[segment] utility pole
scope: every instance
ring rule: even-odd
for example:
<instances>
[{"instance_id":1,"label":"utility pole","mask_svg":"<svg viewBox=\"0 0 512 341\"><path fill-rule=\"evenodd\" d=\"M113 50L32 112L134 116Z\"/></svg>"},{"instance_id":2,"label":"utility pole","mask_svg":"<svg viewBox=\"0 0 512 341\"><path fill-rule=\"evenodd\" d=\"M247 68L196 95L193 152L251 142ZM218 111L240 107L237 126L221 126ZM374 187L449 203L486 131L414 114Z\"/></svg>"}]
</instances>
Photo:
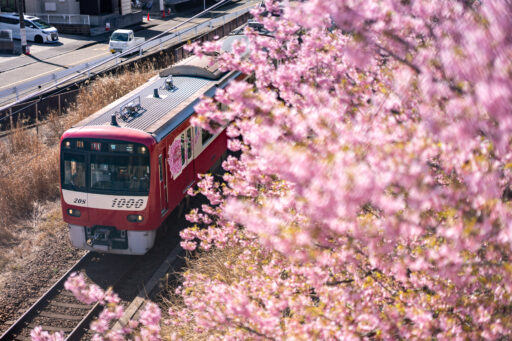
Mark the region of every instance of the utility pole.
<instances>
[{"instance_id":1,"label":"utility pole","mask_svg":"<svg viewBox=\"0 0 512 341\"><path fill-rule=\"evenodd\" d=\"M23 13L24 11L23 0L17 0L17 5L19 14L20 30L20 37L21 41L22 53L25 54L27 53L27 43L25 26Z\"/></svg>"}]
</instances>

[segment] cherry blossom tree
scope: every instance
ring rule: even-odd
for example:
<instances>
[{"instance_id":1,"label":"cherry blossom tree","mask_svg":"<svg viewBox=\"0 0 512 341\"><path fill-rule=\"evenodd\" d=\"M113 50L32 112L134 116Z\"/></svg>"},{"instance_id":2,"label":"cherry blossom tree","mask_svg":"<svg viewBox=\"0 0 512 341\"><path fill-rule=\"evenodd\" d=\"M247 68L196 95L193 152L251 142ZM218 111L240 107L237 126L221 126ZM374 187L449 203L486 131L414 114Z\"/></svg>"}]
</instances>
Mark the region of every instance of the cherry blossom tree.
<instances>
[{"instance_id":1,"label":"cherry blossom tree","mask_svg":"<svg viewBox=\"0 0 512 341\"><path fill-rule=\"evenodd\" d=\"M228 120L229 148L242 153L239 159L231 157L224 163L224 184L216 184L212 176L205 176L198 188L212 203L188 216L196 226L182 233L184 248L209 250L227 247L244 251L226 266L240 276L236 282L188 271L180 291L189 317L174 324L195 322L198 332L219 337L277 339L426 338L449 339L475 338L500 339L512 331L511 298L512 283L510 205L512 77L511 2L467 1L313 1L285 4L282 16L272 16L283 9L277 2L265 1L267 11L257 10L267 34L246 29L251 53L245 60L239 54L248 47L238 44L234 53L220 56L226 68L252 75L255 83L239 82L216 94L215 101L206 99L195 109L203 115L195 122L205 128L222 125ZM230 107L225 113L217 110L216 101Z\"/></svg>"}]
</instances>

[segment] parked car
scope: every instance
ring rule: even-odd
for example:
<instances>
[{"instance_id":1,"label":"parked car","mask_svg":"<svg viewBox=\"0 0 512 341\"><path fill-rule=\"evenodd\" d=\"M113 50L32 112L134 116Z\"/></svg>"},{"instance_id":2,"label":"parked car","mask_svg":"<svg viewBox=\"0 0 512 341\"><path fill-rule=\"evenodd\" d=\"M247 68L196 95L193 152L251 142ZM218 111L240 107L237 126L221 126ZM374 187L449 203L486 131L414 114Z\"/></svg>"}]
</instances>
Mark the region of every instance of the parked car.
<instances>
[{"instance_id":1,"label":"parked car","mask_svg":"<svg viewBox=\"0 0 512 341\"><path fill-rule=\"evenodd\" d=\"M58 42L59 39L58 30L54 27L45 22L39 18L34 16L26 15L24 18L26 37L28 41L33 41L37 43L53 43ZM20 26L19 15L16 13L0 13L0 29L4 29L11 30L14 39L21 39L20 32Z\"/></svg>"},{"instance_id":2,"label":"parked car","mask_svg":"<svg viewBox=\"0 0 512 341\"><path fill-rule=\"evenodd\" d=\"M112 53L123 52L145 41L145 38L141 37L139 38L134 36L133 30L123 29L118 29L113 32L111 36L109 44L109 48Z\"/></svg>"}]
</instances>

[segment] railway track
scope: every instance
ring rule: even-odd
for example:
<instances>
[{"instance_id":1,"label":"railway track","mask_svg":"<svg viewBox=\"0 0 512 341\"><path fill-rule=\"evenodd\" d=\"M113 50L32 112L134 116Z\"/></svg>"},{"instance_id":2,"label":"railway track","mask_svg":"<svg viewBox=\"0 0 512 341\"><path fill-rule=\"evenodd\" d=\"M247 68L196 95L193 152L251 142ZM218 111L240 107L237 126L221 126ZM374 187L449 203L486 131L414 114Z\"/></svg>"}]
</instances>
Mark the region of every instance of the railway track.
<instances>
[{"instance_id":1,"label":"railway track","mask_svg":"<svg viewBox=\"0 0 512 341\"><path fill-rule=\"evenodd\" d=\"M34 328L35 326L32 322L37 315L39 314L44 317L51 314L50 312L42 311L47 307L53 306L78 309L92 311L91 307L83 304L64 302L57 300L59 293L64 295L63 290L64 283L70 274L75 271L91 257L91 253L90 252L86 254L79 260L44 294L0 337L0 340L28 340L31 338L25 335L24 329L30 328ZM65 316L72 320L78 318L75 316L61 314L63 318ZM49 331L54 331L54 327L50 326L44 326ZM69 329L69 334L72 334L73 329Z\"/></svg>"},{"instance_id":2,"label":"railway track","mask_svg":"<svg viewBox=\"0 0 512 341\"><path fill-rule=\"evenodd\" d=\"M44 294L0 337L1 340L30 340L30 331L37 326L41 326L45 330L50 332L63 331L68 340L76 340L80 338L94 316L99 312L101 307L97 304L93 305L87 305L80 302L69 292L64 289L64 283L72 272L83 272L91 279L96 279L102 287L107 286L116 287L132 269L136 262L129 257L111 257L114 255L99 255L89 252L77 262ZM117 262L117 266L112 265Z\"/></svg>"},{"instance_id":3,"label":"railway track","mask_svg":"<svg viewBox=\"0 0 512 341\"><path fill-rule=\"evenodd\" d=\"M66 340L90 339L91 335L88 329L91 321L101 312L102 308L99 304L87 305L80 302L68 291L64 289L64 283L72 272L81 272L92 282L104 289L112 286L126 305L134 306L135 301L140 308L145 297L144 293L148 294L176 259L179 253L177 245L179 239L178 232L186 223L182 217L177 221L171 218L166 224L172 224L171 232L162 237L157 245L144 256L132 256L105 254L99 254L92 252L87 253L79 260L49 289L0 336L0 341L15 340L30 340L30 333L35 327L40 326L46 331L51 332L64 331Z\"/></svg>"}]
</instances>

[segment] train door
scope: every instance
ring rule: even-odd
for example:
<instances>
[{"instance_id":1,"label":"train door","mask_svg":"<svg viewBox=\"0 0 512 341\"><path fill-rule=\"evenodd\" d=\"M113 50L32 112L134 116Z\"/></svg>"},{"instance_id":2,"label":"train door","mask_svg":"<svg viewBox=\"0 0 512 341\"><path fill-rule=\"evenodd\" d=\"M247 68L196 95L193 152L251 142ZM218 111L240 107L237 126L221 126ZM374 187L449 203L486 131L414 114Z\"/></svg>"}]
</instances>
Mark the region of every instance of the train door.
<instances>
[{"instance_id":1,"label":"train door","mask_svg":"<svg viewBox=\"0 0 512 341\"><path fill-rule=\"evenodd\" d=\"M167 212L168 202L167 179L166 164L164 158L165 153L161 154L160 154L158 159L159 163L159 177L160 197L160 201L161 213L162 215L166 213Z\"/></svg>"},{"instance_id":2,"label":"train door","mask_svg":"<svg viewBox=\"0 0 512 341\"><path fill-rule=\"evenodd\" d=\"M196 174L195 163L193 162L195 158L195 155L194 146L196 138L194 134L194 127L191 127L187 128L185 136L186 140L187 156L188 162L193 174Z\"/></svg>"}]
</instances>

